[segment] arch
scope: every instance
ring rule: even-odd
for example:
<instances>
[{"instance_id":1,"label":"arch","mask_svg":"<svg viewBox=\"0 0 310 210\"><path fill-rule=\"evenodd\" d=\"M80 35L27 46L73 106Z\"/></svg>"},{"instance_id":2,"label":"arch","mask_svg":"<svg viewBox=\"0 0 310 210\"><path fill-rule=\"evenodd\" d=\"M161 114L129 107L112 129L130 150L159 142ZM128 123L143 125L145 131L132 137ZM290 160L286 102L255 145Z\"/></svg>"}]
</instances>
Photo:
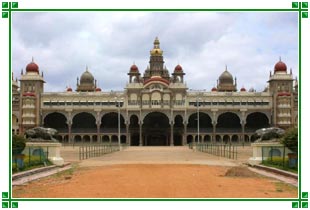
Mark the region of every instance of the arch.
<instances>
[{"instance_id":1,"label":"arch","mask_svg":"<svg viewBox=\"0 0 310 210\"><path fill-rule=\"evenodd\" d=\"M204 138L204 142L207 143L211 143L211 136L209 135L205 135Z\"/></svg>"},{"instance_id":2,"label":"arch","mask_svg":"<svg viewBox=\"0 0 310 210\"><path fill-rule=\"evenodd\" d=\"M216 135L216 139L215 137L216 143L221 143L222 139L223 138L219 135Z\"/></svg>"},{"instance_id":3,"label":"arch","mask_svg":"<svg viewBox=\"0 0 310 210\"><path fill-rule=\"evenodd\" d=\"M218 132L226 133L237 132L241 132L241 125L239 116L235 113L231 112L225 112L221 114L220 114L217 119L216 130Z\"/></svg>"},{"instance_id":4,"label":"arch","mask_svg":"<svg viewBox=\"0 0 310 210\"><path fill-rule=\"evenodd\" d=\"M82 137L80 135L76 135L75 137L74 135L74 143L78 143L82 142Z\"/></svg>"},{"instance_id":5,"label":"arch","mask_svg":"<svg viewBox=\"0 0 310 210\"><path fill-rule=\"evenodd\" d=\"M272 148L269 152L269 157L281 157L281 151L278 149Z\"/></svg>"},{"instance_id":6,"label":"arch","mask_svg":"<svg viewBox=\"0 0 310 210\"><path fill-rule=\"evenodd\" d=\"M199 112L199 129L201 133L206 132L212 132L213 128L211 117L207 114L203 112ZM189 132L197 132L198 120L198 114L196 113L194 113L189 116L188 121L187 128Z\"/></svg>"},{"instance_id":7,"label":"arch","mask_svg":"<svg viewBox=\"0 0 310 210\"><path fill-rule=\"evenodd\" d=\"M202 143L203 137L202 139L202 135L199 135L199 143ZM195 142L198 142L198 135L196 135L195 138Z\"/></svg>"},{"instance_id":8,"label":"arch","mask_svg":"<svg viewBox=\"0 0 310 210\"><path fill-rule=\"evenodd\" d=\"M122 144L126 144L127 143L126 140L127 142L127 137L125 135L121 135L120 143Z\"/></svg>"},{"instance_id":9,"label":"arch","mask_svg":"<svg viewBox=\"0 0 310 210\"><path fill-rule=\"evenodd\" d=\"M238 143L239 139L239 136L237 135L233 135L231 139L231 142L234 143Z\"/></svg>"},{"instance_id":10,"label":"arch","mask_svg":"<svg viewBox=\"0 0 310 210\"><path fill-rule=\"evenodd\" d=\"M67 118L66 117L64 114L57 112L54 112L47 114L43 120L43 126L48 128L52 128L56 129L59 133L64 133L68 132Z\"/></svg>"},{"instance_id":11,"label":"arch","mask_svg":"<svg viewBox=\"0 0 310 210\"><path fill-rule=\"evenodd\" d=\"M98 142L98 136L97 135L93 135L92 138L91 138L93 143Z\"/></svg>"},{"instance_id":12,"label":"arch","mask_svg":"<svg viewBox=\"0 0 310 210\"><path fill-rule=\"evenodd\" d=\"M102 142L105 143L109 143L110 141L110 139L108 135L103 135L102 138Z\"/></svg>"},{"instance_id":13,"label":"arch","mask_svg":"<svg viewBox=\"0 0 310 210\"><path fill-rule=\"evenodd\" d=\"M112 143L118 143L118 136L116 135L112 135L111 140Z\"/></svg>"},{"instance_id":14,"label":"arch","mask_svg":"<svg viewBox=\"0 0 310 210\"><path fill-rule=\"evenodd\" d=\"M82 141L85 143L90 143L90 136L88 135L84 135Z\"/></svg>"},{"instance_id":15,"label":"arch","mask_svg":"<svg viewBox=\"0 0 310 210\"><path fill-rule=\"evenodd\" d=\"M169 119L166 115L161 112L152 112L147 114L144 118L142 127L144 136L144 140L143 144L145 145L152 146L164 146L168 145L169 138L170 136L170 124Z\"/></svg>"},{"instance_id":16,"label":"arch","mask_svg":"<svg viewBox=\"0 0 310 210\"><path fill-rule=\"evenodd\" d=\"M177 128L183 128L183 117L182 116L178 114L178 115L175 116L174 121L174 127Z\"/></svg>"},{"instance_id":17,"label":"arch","mask_svg":"<svg viewBox=\"0 0 310 210\"><path fill-rule=\"evenodd\" d=\"M131 136L131 146L139 146L139 134L137 133L132 133Z\"/></svg>"},{"instance_id":18,"label":"arch","mask_svg":"<svg viewBox=\"0 0 310 210\"><path fill-rule=\"evenodd\" d=\"M75 115L74 116L72 120L72 132L75 133L96 133L97 131L96 121L95 117L91 114L87 112L82 112Z\"/></svg>"},{"instance_id":19,"label":"arch","mask_svg":"<svg viewBox=\"0 0 310 210\"><path fill-rule=\"evenodd\" d=\"M250 142L250 138L249 135L245 135L244 138L244 142Z\"/></svg>"},{"instance_id":20,"label":"arch","mask_svg":"<svg viewBox=\"0 0 310 210\"><path fill-rule=\"evenodd\" d=\"M193 136L192 135L188 135L187 138L187 144L194 142L193 141Z\"/></svg>"},{"instance_id":21,"label":"arch","mask_svg":"<svg viewBox=\"0 0 310 210\"><path fill-rule=\"evenodd\" d=\"M258 129L263 128L265 128L270 127L269 120L268 116L265 114L261 112L255 112L248 114L246 118L245 130L249 132L253 132Z\"/></svg>"},{"instance_id":22,"label":"arch","mask_svg":"<svg viewBox=\"0 0 310 210\"><path fill-rule=\"evenodd\" d=\"M226 143L230 143L230 136L228 135L224 135L223 138L223 143L228 144Z\"/></svg>"},{"instance_id":23,"label":"arch","mask_svg":"<svg viewBox=\"0 0 310 210\"><path fill-rule=\"evenodd\" d=\"M118 113L114 112L111 112L104 114L101 119L100 131L103 132L114 132L112 133L118 132ZM121 113L120 116L120 128L123 129L126 127L124 118Z\"/></svg>"},{"instance_id":24,"label":"arch","mask_svg":"<svg viewBox=\"0 0 310 210\"><path fill-rule=\"evenodd\" d=\"M255 135L251 135L250 140L252 142L254 142L256 140L256 136Z\"/></svg>"},{"instance_id":25,"label":"arch","mask_svg":"<svg viewBox=\"0 0 310 210\"><path fill-rule=\"evenodd\" d=\"M64 135L63 140L64 143L68 143L69 141L69 135Z\"/></svg>"},{"instance_id":26,"label":"arch","mask_svg":"<svg viewBox=\"0 0 310 210\"><path fill-rule=\"evenodd\" d=\"M129 128L139 128L139 119L137 115L134 114L130 116L129 121L130 123Z\"/></svg>"}]
</instances>

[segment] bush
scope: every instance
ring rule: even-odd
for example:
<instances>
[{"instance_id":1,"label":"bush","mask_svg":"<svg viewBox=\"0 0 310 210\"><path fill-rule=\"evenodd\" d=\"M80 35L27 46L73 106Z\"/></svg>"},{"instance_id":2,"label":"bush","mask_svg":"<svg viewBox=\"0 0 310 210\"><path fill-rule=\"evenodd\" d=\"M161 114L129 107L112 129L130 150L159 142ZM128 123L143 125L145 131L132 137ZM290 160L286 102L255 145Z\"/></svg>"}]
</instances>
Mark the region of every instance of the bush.
<instances>
[{"instance_id":1,"label":"bush","mask_svg":"<svg viewBox=\"0 0 310 210\"><path fill-rule=\"evenodd\" d=\"M291 150L296 153L298 153L298 129L296 128L292 128L287 130L281 140L281 143L287 147Z\"/></svg>"},{"instance_id":2,"label":"bush","mask_svg":"<svg viewBox=\"0 0 310 210\"><path fill-rule=\"evenodd\" d=\"M16 135L13 135L12 142L12 149L13 155L16 155L21 154L21 153L24 149L26 145L26 139L24 137Z\"/></svg>"}]
</instances>

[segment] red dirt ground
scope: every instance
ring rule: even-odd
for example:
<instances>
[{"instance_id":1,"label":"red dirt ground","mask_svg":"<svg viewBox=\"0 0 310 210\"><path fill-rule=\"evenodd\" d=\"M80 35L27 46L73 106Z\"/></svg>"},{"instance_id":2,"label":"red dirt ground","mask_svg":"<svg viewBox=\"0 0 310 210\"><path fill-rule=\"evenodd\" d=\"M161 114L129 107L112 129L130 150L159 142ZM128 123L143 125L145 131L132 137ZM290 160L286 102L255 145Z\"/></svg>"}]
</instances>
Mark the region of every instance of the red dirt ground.
<instances>
[{"instance_id":1,"label":"red dirt ground","mask_svg":"<svg viewBox=\"0 0 310 210\"><path fill-rule=\"evenodd\" d=\"M109 165L97 167L79 168L37 181L31 182L24 186L15 186L13 189L13 197L46 198L50 197L55 198L289 198L297 198L297 188L283 183L276 180L256 175L234 177L225 175L230 167L183 164L124 164L122 165Z\"/></svg>"}]
</instances>

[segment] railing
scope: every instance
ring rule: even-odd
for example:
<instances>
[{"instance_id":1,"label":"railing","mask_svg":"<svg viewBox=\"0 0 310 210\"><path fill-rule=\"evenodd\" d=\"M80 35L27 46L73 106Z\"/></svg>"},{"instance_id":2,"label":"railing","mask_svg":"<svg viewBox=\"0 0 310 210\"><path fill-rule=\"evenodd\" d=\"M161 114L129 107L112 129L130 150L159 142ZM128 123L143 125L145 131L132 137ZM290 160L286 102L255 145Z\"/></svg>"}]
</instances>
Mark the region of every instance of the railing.
<instances>
[{"instance_id":1,"label":"railing","mask_svg":"<svg viewBox=\"0 0 310 210\"><path fill-rule=\"evenodd\" d=\"M298 171L298 154L295 152L293 152L284 146L266 146L262 147L262 164L268 166L277 168L289 171L296 172Z\"/></svg>"},{"instance_id":2,"label":"railing","mask_svg":"<svg viewBox=\"0 0 310 210\"><path fill-rule=\"evenodd\" d=\"M79 159L82 160L83 160L94 157L99 157L104 155L105 154L111 153L113 152L120 151L120 148L124 149L128 146L127 144L123 144L119 146L118 144L87 144L79 147Z\"/></svg>"},{"instance_id":3,"label":"railing","mask_svg":"<svg viewBox=\"0 0 310 210\"><path fill-rule=\"evenodd\" d=\"M22 152L20 148L13 148L12 151L12 171L14 172L26 170L36 166L44 165L45 166L51 163L48 160L49 152L49 148L47 147L26 147Z\"/></svg>"},{"instance_id":4,"label":"railing","mask_svg":"<svg viewBox=\"0 0 310 210\"><path fill-rule=\"evenodd\" d=\"M228 144L206 144L196 143L194 146L192 143L188 145L190 149L195 149L198 151L208 153L214 155L231 159L237 159L237 147L236 145Z\"/></svg>"}]
</instances>

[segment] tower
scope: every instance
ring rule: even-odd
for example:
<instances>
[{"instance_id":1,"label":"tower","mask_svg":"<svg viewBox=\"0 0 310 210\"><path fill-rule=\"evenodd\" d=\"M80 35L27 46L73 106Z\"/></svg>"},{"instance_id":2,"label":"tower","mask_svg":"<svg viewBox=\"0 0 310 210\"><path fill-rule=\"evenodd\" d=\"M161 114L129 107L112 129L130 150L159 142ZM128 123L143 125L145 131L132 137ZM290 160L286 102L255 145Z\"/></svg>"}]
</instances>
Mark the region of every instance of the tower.
<instances>
[{"instance_id":1,"label":"tower","mask_svg":"<svg viewBox=\"0 0 310 210\"><path fill-rule=\"evenodd\" d=\"M21 118L20 123L20 133L24 133L25 130L41 125L41 112L40 114L41 106L41 95L44 90L44 84L45 82L43 78L43 72L41 76L39 73L39 67L34 61L32 57L32 61L26 66L26 73L21 75L20 84L20 114Z\"/></svg>"},{"instance_id":2,"label":"tower","mask_svg":"<svg viewBox=\"0 0 310 210\"><path fill-rule=\"evenodd\" d=\"M225 71L221 74L219 78L219 82L217 86L217 91L222 92L234 92L237 90L237 86L236 77L234 83L233 77L229 71L228 72L227 67L226 65Z\"/></svg>"},{"instance_id":3,"label":"tower","mask_svg":"<svg viewBox=\"0 0 310 210\"><path fill-rule=\"evenodd\" d=\"M293 79L292 72L287 73L287 67L285 63L281 61L281 57L274 67L274 73L270 74L269 83L269 90L273 98L273 103L272 112L273 114L272 119L274 125L285 129L291 127L294 123L293 115L294 107L293 84Z\"/></svg>"},{"instance_id":4,"label":"tower","mask_svg":"<svg viewBox=\"0 0 310 210\"><path fill-rule=\"evenodd\" d=\"M168 81L170 80L170 78L168 70L164 67L163 52L160 48L160 43L158 38L156 36L154 43L153 42L154 46L153 48L150 52L150 57L149 66L145 71L144 76L144 80L150 79L153 76L159 76Z\"/></svg>"}]
</instances>

